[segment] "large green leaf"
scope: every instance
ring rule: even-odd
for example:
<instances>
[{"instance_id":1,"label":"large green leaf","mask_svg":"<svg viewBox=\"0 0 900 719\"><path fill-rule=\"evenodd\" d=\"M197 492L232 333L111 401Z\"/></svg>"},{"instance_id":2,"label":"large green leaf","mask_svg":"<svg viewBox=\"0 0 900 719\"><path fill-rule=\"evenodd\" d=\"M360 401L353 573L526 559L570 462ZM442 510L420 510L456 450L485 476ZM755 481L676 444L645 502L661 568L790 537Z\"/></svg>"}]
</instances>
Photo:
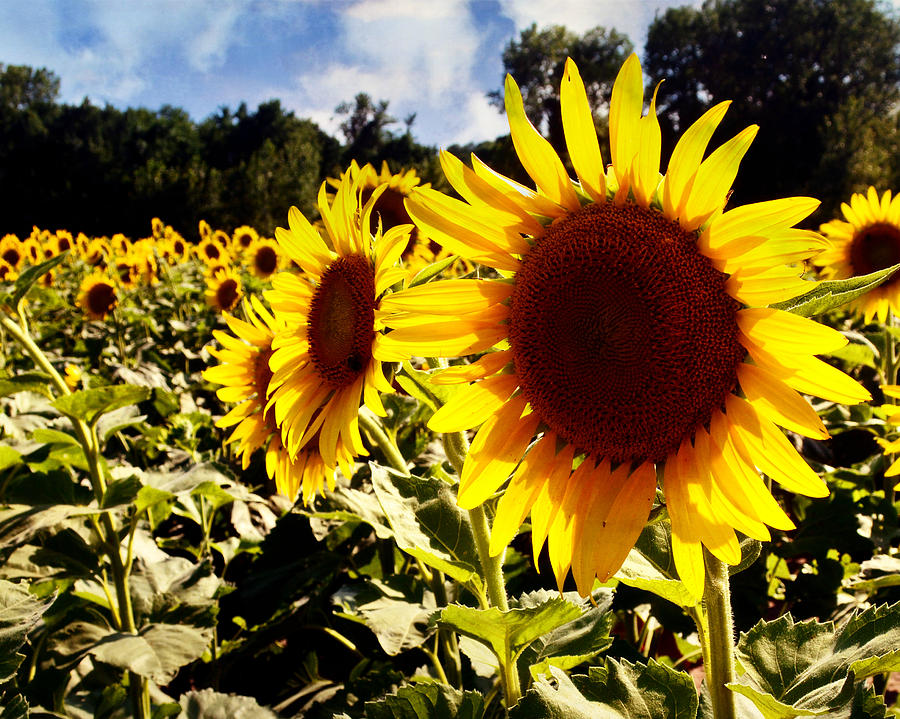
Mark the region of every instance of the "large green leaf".
<instances>
[{"instance_id":1,"label":"large green leaf","mask_svg":"<svg viewBox=\"0 0 900 719\"><path fill-rule=\"evenodd\" d=\"M561 670L551 666L550 672L556 686L543 676L509 713L510 719L695 719L698 707L698 698L691 676L673 670L652 660L647 664L632 664L626 661L607 660L604 666L591 668L588 675L577 675L570 678Z\"/></svg>"},{"instance_id":2,"label":"large green leaf","mask_svg":"<svg viewBox=\"0 0 900 719\"><path fill-rule=\"evenodd\" d=\"M5 682L13 676L24 658L17 650L24 644L27 634L38 622L43 614L55 600L54 595L41 599L31 594L25 586L0 579L0 682Z\"/></svg>"},{"instance_id":3,"label":"large green leaf","mask_svg":"<svg viewBox=\"0 0 900 719\"><path fill-rule=\"evenodd\" d=\"M94 424L102 414L119 408L137 404L149 398L151 392L150 388L134 385L115 385L78 391L58 398L53 402L53 406L62 413L83 420L89 424Z\"/></svg>"},{"instance_id":4,"label":"large green leaf","mask_svg":"<svg viewBox=\"0 0 900 719\"><path fill-rule=\"evenodd\" d=\"M899 268L900 264L865 275L857 276L845 279L818 282L811 291L789 300L779 303L773 304L772 307L807 317L818 315L835 308L840 307L875 288L890 279Z\"/></svg>"},{"instance_id":5,"label":"large green leaf","mask_svg":"<svg viewBox=\"0 0 900 719\"><path fill-rule=\"evenodd\" d=\"M740 638L737 657L745 671L730 687L735 691L750 698L767 719L786 719L797 716L822 716L851 707L862 680L877 674L900 670L900 605L873 607L853 616L837 629L832 623L796 622L788 615L771 622L760 622Z\"/></svg>"},{"instance_id":6,"label":"large green leaf","mask_svg":"<svg viewBox=\"0 0 900 719\"><path fill-rule=\"evenodd\" d=\"M438 479L405 476L374 463L370 463L373 487L383 512L394 533L395 542L400 549L460 582L469 583L479 590L483 583L477 570L480 566L472 528L467 514L457 506L454 488Z\"/></svg>"},{"instance_id":7,"label":"large green leaf","mask_svg":"<svg viewBox=\"0 0 900 719\"><path fill-rule=\"evenodd\" d=\"M338 487L335 491L328 494L321 499L327 509L315 512L299 511L311 517L330 520L339 520L345 522L363 522L370 525L379 539L388 539L393 537L393 532L388 523L377 497L373 494L347 487Z\"/></svg>"},{"instance_id":8,"label":"large green leaf","mask_svg":"<svg viewBox=\"0 0 900 719\"><path fill-rule=\"evenodd\" d=\"M470 691L461 692L445 685L428 683L402 687L395 693L375 702L365 702L366 719L480 719L484 714L484 699L478 692Z\"/></svg>"},{"instance_id":9,"label":"large green leaf","mask_svg":"<svg viewBox=\"0 0 900 719\"><path fill-rule=\"evenodd\" d=\"M196 563L184 557L176 557L145 550L141 555L135 557L130 585L136 617L147 621L174 624L189 624L203 626L214 626L217 607L215 598L222 584L221 580L207 563ZM152 537L144 537L139 533L136 540L136 545L149 544L153 541Z\"/></svg>"},{"instance_id":10,"label":"large green leaf","mask_svg":"<svg viewBox=\"0 0 900 719\"><path fill-rule=\"evenodd\" d=\"M169 683L181 667L200 658L208 646L211 635L210 631L191 626L167 624L151 624L143 628L138 635L115 632L111 632L90 647L89 653L99 661L145 676L162 685Z\"/></svg>"},{"instance_id":11,"label":"large green leaf","mask_svg":"<svg viewBox=\"0 0 900 719\"><path fill-rule=\"evenodd\" d=\"M434 626L428 622L437 608L433 593L424 589L421 583L409 575L393 575L384 581L372 580L361 585L344 587L333 596L333 601L341 610L340 615L363 622L372 630L383 650L390 656L394 656L406 650L420 646L434 633Z\"/></svg>"},{"instance_id":12,"label":"large green leaf","mask_svg":"<svg viewBox=\"0 0 900 719\"><path fill-rule=\"evenodd\" d=\"M180 697L179 702L182 709L180 716L184 719L257 719L277 719L278 715L270 710L259 705L253 697L219 693L210 688L188 692Z\"/></svg>"},{"instance_id":13,"label":"large green leaf","mask_svg":"<svg viewBox=\"0 0 900 719\"><path fill-rule=\"evenodd\" d=\"M567 670L592 659L599 653L608 649L613 641L609 634L616 617L611 610L613 591L603 588L592 596L593 603L583 600L576 594L564 595L567 599L580 606L582 613L573 620L554 629L538 638L522 651L519 661L519 666L530 673L531 678L548 672L550 666ZM526 598L535 599L539 596L548 599L555 594L545 590L531 593L520 599L520 606Z\"/></svg>"},{"instance_id":14,"label":"large green leaf","mask_svg":"<svg viewBox=\"0 0 900 719\"><path fill-rule=\"evenodd\" d=\"M17 451L11 447L4 445L0 445L0 471L1 471L20 463L22 460L22 455Z\"/></svg>"},{"instance_id":15,"label":"large green leaf","mask_svg":"<svg viewBox=\"0 0 900 719\"><path fill-rule=\"evenodd\" d=\"M396 375L395 380L412 396L428 405L431 409L436 411L459 391L459 387L452 385L439 385L431 383L432 373L415 369L406 361L403 365L403 373Z\"/></svg>"},{"instance_id":16,"label":"large green leaf","mask_svg":"<svg viewBox=\"0 0 900 719\"><path fill-rule=\"evenodd\" d=\"M10 396L19 392L30 391L52 398L52 394L50 390L50 376L44 373L36 371L29 371L10 376L0 377L0 397Z\"/></svg>"},{"instance_id":17,"label":"large green leaf","mask_svg":"<svg viewBox=\"0 0 900 719\"><path fill-rule=\"evenodd\" d=\"M444 608L440 614L440 623L491 648L497 657L516 656L537 639L579 618L582 614L581 607L557 595L537 602L526 601L524 606L512 608L505 612L495 607L483 609L453 604Z\"/></svg>"}]
</instances>

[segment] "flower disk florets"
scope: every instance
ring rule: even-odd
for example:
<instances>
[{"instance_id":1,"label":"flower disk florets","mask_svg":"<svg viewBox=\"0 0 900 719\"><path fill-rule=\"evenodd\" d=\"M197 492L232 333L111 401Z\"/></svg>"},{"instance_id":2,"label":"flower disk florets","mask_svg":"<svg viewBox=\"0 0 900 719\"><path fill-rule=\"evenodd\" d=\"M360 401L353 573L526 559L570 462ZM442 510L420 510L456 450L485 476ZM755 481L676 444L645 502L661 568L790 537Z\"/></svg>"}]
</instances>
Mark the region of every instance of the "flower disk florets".
<instances>
[{"instance_id":1,"label":"flower disk florets","mask_svg":"<svg viewBox=\"0 0 900 719\"><path fill-rule=\"evenodd\" d=\"M697 250L696 237L656 211L631 204L617 205L610 202L587 206L553 224L525 258L511 297L509 336L521 388L536 413L550 429L588 455L615 461L663 461L720 407L737 383L737 368L747 353L738 341L736 313L740 306L725 290L725 277Z\"/></svg>"}]
</instances>

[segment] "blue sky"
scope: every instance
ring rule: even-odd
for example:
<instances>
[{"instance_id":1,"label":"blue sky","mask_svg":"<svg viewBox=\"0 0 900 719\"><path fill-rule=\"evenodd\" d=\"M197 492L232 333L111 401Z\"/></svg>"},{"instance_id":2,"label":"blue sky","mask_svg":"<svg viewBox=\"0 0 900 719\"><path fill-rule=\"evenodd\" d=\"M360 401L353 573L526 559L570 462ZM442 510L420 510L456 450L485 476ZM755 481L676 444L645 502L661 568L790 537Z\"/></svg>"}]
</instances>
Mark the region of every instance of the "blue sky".
<instances>
[{"instance_id":1,"label":"blue sky","mask_svg":"<svg viewBox=\"0 0 900 719\"><path fill-rule=\"evenodd\" d=\"M244 100L251 109L267 99L278 98L300 117L310 117L327 131L338 134L334 107L361 92L389 101L389 112L398 119L417 112L413 133L420 143L439 145L491 139L507 131L504 118L485 98L486 92L502 87L502 50L527 25L562 24L579 33L599 24L627 34L640 52L653 15L671 6L701 3L680 0L217 0L6 0L0 3L0 62L50 68L61 78L61 100L78 104L87 96L93 104L157 109L166 103L183 108L197 121L225 106L234 108Z\"/></svg>"}]
</instances>

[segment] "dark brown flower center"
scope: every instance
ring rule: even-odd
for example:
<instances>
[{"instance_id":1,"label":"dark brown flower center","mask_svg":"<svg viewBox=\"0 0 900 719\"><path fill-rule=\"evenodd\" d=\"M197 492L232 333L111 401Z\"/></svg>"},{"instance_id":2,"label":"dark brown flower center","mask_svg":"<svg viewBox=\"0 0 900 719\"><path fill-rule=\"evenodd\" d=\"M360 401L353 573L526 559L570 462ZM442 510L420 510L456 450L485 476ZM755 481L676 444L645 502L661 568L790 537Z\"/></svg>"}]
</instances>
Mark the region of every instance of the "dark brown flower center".
<instances>
[{"instance_id":1,"label":"dark brown flower center","mask_svg":"<svg viewBox=\"0 0 900 719\"><path fill-rule=\"evenodd\" d=\"M267 275L274 273L277 268L278 260L278 256L275 250L270 245L262 245L257 250L254 258L255 266L260 273Z\"/></svg>"},{"instance_id":2,"label":"dark brown flower center","mask_svg":"<svg viewBox=\"0 0 900 719\"><path fill-rule=\"evenodd\" d=\"M21 259L21 255L19 251L16 247L9 247L2 253L2 258L8 262L11 266L16 267L19 263Z\"/></svg>"},{"instance_id":3,"label":"dark brown flower center","mask_svg":"<svg viewBox=\"0 0 900 719\"><path fill-rule=\"evenodd\" d=\"M238 246L244 249L248 248L252 242L253 238L251 234L247 232L243 232L237 236L237 242Z\"/></svg>"},{"instance_id":4,"label":"dark brown flower center","mask_svg":"<svg viewBox=\"0 0 900 719\"><path fill-rule=\"evenodd\" d=\"M900 263L900 228L888 223L876 223L858 231L852 239L850 249L850 260L854 273L859 275L871 273ZM884 284L892 284L898 281L899 277L895 275Z\"/></svg>"},{"instance_id":5,"label":"dark brown flower center","mask_svg":"<svg viewBox=\"0 0 900 719\"><path fill-rule=\"evenodd\" d=\"M110 284L106 282L98 282L88 289L87 298L87 304L91 313L96 316L105 316L115 307L116 295L114 287Z\"/></svg>"},{"instance_id":6,"label":"dark brown flower center","mask_svg":"<svg viewBox=\"0 0 900 719\"><path fill-rule=\"evenodd\" d=\"M375 296L374 271L369 259L358 255L350 255L336 259L322 275L311 302L307 330L311 358L320 378L332 388L339 389L352 383L369 364L374 336L374 306Z\"/></svg>"},{"instance_id":7,"label":"dark brown flower center","mask_svg":"<svg viewBox=\"0 0 900 719\"><path fill-rule=\"evenodd\" d=\"M217 259L221 256L221 252L218 246L214 242L210 241L205 244L203 252L204 251L205 257L211 260Z\"/></svg>"},{"instance_id":8,"label":"dark brown flower center","mask_svg":"<svg viewBox=\"0 0 900 719\"><path fill-rule=\"evenodd\" d=\"M238 288L238 284L236 280L232 278L227 278L220 282L216 290L216 298L218 305L221 309L226 311L232 309L237 302L240 296Z\"/></svg>"},{"instance_id":9,"label":"dark brown flower center","mask_svg":"<svg viewBox=\"0 0 900 719\"><path fill-rule=\"evenodd\" d=\"M697 249L695 236L655 211L628 204L589 205L551 226L526 257L512 293L509 334L517 375L526 398L543 422L562 438L590 456L618 461L662 461L706 422L736 386L736 371L746 352L738 341L736 315L739 305L725 290L725 277Z\"/></svg>"}]
</instances>

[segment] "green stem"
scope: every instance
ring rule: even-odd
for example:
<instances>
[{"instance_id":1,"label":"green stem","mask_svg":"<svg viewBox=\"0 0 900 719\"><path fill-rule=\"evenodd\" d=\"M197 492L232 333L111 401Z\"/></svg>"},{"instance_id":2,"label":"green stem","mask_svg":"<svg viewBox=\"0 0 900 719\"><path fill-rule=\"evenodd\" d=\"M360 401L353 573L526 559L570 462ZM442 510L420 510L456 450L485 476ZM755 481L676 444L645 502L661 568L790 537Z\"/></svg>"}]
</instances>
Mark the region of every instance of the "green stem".
<instances>
[{"instance_id":1,"label":"green stem","mask_svg":"<svg viewBox=\"0 0 900 719\"><path fill-rule=\"evenodd\" d=\"M395 442L385 431L380 424L370 412L363 408L359 412L359 423L366 433L382 452L389 465L406 476L411 476L406 461L400 452Z\"/></svg>"},{"instance_id":2,"label":"green stem","mask_svg":"<svg viewBox=\"0 0 900 719\"><path fill-rule=\"evenodd\" d=\"M509 607L502 568L503 562L503 552L493 558L490 553L490 530L483 504L468 511L490 603L503 612L509 611ZM508 651L505 657L498 657L507 708L515 705L521 697L521 688L516 663ZM460 477L470 445L464 432L443 434L443 443L448 460Z\"/></svg>"},{"instance_id":3,"label":"green stem","mask_svg":"<svg viewBox=\"0 0 900 719\"><path fill-rule=\"evenodd\" d=\"M730 595L730 584L727 564L715 557L704 547L704 557L706 568L703 607L707 624L706 637L700 632L704 647L704 655L706 674L706 680L712 704L714 719L735 719L736 713L734 694L726 685L735 680L734 633Z\"/></svg>"},{"instance_id":4,"label":"green stem","mask_svg":"<svg viewBox=\"0 0 900 719\"><path fill-rule=\"evenodd\" d=\"M128 583L128 573L122 559L118 531L109 512L103 512L100 517L101 543L109 556L116 593L117 611L112 613L120 629L133 634L137 633ZM95 428L79 418L67 415L72 424L88 463L90 481L96 501L101 505L106 489L106 484L101 465L100 444ZM16 339L38 367L48 374L53 385L60 395L72 394L64 380L27 331L7 317L0 316L0 325ZM150 719L149 683L137 674L129 672L129 684L133 705L134 716L140 719Z\"/></svg>"}]
</instances>

